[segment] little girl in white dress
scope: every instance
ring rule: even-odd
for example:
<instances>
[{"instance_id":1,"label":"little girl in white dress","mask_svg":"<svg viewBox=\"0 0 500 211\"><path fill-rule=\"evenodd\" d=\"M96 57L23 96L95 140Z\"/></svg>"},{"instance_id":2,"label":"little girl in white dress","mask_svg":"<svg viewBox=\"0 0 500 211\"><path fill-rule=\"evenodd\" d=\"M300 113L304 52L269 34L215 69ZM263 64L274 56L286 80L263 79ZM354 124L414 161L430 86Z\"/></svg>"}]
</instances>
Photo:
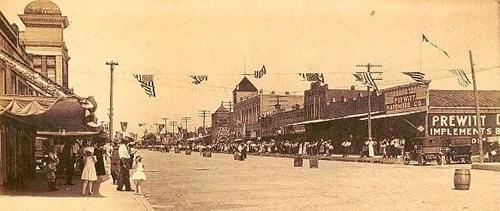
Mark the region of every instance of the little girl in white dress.
<instances>
[{"instance_id":1,"label":"little girl in white dress","mask_svg":"<svg viewBox=\"0 0 500 211\"><path fill-rule=\"evenodd\" d=\"M146 180L146 176L144 172L144 167L142 163L142 156L137 156L135 159L136 164L136 168L135 171L132 176L131 179L134 183L136 186L136 190L135 194L140 195L142 195L142 190L141 183Z\"/></svg>"}]
</instances>

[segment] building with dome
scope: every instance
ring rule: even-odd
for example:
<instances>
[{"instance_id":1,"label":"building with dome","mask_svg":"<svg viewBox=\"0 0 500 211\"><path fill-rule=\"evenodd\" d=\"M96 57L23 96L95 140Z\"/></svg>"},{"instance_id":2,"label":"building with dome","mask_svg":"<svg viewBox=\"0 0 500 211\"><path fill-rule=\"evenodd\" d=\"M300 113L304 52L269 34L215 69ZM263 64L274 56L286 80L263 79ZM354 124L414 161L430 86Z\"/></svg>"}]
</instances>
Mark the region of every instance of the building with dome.
<instances>
[{"instance_id":1,"label":"building with dome","mask_svg":"<svg viewBox=\"0 0 500 211\"><path fill-rule=\"evenodd\" d=\"M20 32L20 44L25 48L26 52L33 55L33 68L40 73L65 88L68 88L68 62L70 59L64 39L64 31L69 25L68 18L62 15L60 8L53 2L49 0L34 0L25 6L24 13L19 15L19 17L25 26L25 31Z\"/></svg>"}]
</instances>

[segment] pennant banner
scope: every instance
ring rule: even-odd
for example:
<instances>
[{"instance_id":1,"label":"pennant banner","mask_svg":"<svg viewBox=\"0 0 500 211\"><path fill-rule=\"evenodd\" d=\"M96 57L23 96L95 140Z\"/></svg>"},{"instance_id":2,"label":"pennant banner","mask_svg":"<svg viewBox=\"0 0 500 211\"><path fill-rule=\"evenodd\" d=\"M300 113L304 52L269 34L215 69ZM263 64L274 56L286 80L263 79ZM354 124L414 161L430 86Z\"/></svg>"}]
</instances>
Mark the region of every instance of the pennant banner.
<instances>
[{"instance_id":1,"label":"pennant banner","mask_svg":"<svg viewBox=\"0 0 500 211\"><path fill-rule=\"evenodd\" d=\"M120 122L121 127L122 131L122 132L126 132L128 123L126 122Z\"/></svg>"},{"instance_id":2,"label":"pennant banner","mask_svg":"<svg viewBox=\"0 0 500 211\"><path fill-rule=\"evenodd\" d=\"M158 129L160 130L158 130L160 134L164 129L165 128L165 124L159 124L158 126L160 127Z\"/></svg>"},{"instance_id":3,"label":"pennant banner","mask_svg":"<svg viewBox=\"0 0 500 211\"><path fill-rule=\"evenodd\" d=\"M377 86L370 73L366 72L359 72L361 73L356 73L352 75L355 77L355 80L360 82L367 86L372 88L376 90L376 91L380 91L379 90Z\"/></svg>"},{"instance_id":4,"label":"pennant banner","mask_svg":"<svg viewBox=\"0 0 500 211\"><path fill-rule=\"evenodd\" d=\"M264 64L261 69L262 70L258 70L254 71L254 78L259 78L259 79L263 77L266 73L266 69Z\"/></svg>"},{"instance_id":5,"label":"pennant banner","mask_svg":"<svg viewBox=\"0 0 500 211\"><path fill-rule=\"evenodd\" d=\"M299 73L299 76L302 77L302 80L307 81L318 81L324 83L324 78L323 73Z\"/></svg>"},{"instance_id":6,"label":"pennant banner","mask_svg":"<svg viewBox=\"0 0 500 211\"><path fill-rule=\"evenodd\" d=\"M467 87L473 83L469 80L469 79L467 75L464 71L460 69L455 69L457 70L450 70L457 78L459 84L463 87Z\"/></svg>"},{"instance_id":7,"label":"pennant banner","mask_svg":"<svg viewBox=\"0 0 500 211\"><path fill-rule=\"evenodd\" d=\"M425 84L424 78L425 74L421 72L404 72L402 73L409 76L418 83L421 84Z\"/></svg>"},{"instance_id":8,"label":"pennant banner","mask_svg":"<svg viewBox=\"0 0 500 211\"><path fill-rule=\"evenodd\" d=\"M207 81L208 80L208 76L206 75L201 75L197 76L195 75L191 75L193 76L189 76L193 79L193 82L191 83L195 84L199 84L204 81Z\"/></svg>"},{"instance_id":9,"label":"pennant banner","mask_svg":"<svg viewBox=\"0 0 500 211\"><path fill-rule=\"evenodd\" d=\"M155 88L154 84L153 75L145 75L133 74L134 78L136 78L139 83L144 90L146 94L150 97L154 97L156 96L155 92Z\"/></svg>"},{"instance_id":10,"label":"pennant banner","mask_svg":"<svg viewBox=\"0 0 500 211\"><path fill-rule=\"evenodd\" d=\"M441 51L448 57L449 57L448 53L446 51L439 47L428 39L423 33L422 35L422 41L428 43L437 49Z\"/></svg>"}]
</instances>

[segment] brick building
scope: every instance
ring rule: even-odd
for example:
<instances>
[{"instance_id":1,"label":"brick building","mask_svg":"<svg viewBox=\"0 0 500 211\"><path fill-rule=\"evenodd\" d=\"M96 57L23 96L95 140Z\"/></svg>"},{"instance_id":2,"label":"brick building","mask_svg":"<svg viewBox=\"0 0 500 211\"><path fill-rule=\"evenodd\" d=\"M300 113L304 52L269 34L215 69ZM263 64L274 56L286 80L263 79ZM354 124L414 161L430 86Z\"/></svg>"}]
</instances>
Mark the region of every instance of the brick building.
<instances>
[{"instance_id":1,"label":"brick building","mask_svg":"<svg viewBox=\"0 0 500 211\"><path fill-rule=\"evenodd\" d=\"M283 94L283 95L274 93L266 94L261 92L259 93L254 85L245 77L236 87L233 93L234 99L234 116L236 124L236 136L239 137L255 138L261 135L261 118L275 113L292 110L294 108L300 107L303 103L304 99L302 95Z\"/></svg>"}]
</instances>

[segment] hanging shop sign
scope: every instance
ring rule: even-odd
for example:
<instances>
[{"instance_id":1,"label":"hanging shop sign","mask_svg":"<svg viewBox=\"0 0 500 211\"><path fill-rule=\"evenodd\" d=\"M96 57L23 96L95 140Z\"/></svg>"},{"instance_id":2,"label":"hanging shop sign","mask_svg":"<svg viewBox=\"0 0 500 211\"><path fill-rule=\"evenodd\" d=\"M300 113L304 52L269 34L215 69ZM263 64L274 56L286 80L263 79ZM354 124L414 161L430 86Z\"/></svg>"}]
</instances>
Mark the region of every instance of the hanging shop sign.
<instances>
[{"instance_id":1,"label":"hanging shop sign","mask_svg":"<svg viewBox=\"0 0 500 211\"><path fill-rule=\"evenodd\" d=\"M421 110L425 110L427 100L427 96L426 92L428 88L428 85L413 84L411 85L401 86L388 90L384 92L385 98L385 105L386 113L390 114L393 113L398 113L412 111Z\"/></svg>"},{"instance_id":2,"label":"hanging shop sign","mask_svg":"<svg viewBox=\"0 0 500 211\"><path fill-rule=\"evenodd\" d=\"M478 121L475 114L429 114L429 135L434 136L472 136L478 134L477 125L479 122L481 126L481 133L486 136L500 136L500 114L484 114L480 116Z\"/></svg>"},{"instance_id":3,"label":"hanging shop sign","mask_svg":"<svg viewBox=\"0 0 500 211\"><path fill-rule=\"evenodd\" d=\"M218 127L216 130L216 134L217 140L224 138L226 138L230 135L230 131L229 127Z\"/></svg>"}]
</instances>

